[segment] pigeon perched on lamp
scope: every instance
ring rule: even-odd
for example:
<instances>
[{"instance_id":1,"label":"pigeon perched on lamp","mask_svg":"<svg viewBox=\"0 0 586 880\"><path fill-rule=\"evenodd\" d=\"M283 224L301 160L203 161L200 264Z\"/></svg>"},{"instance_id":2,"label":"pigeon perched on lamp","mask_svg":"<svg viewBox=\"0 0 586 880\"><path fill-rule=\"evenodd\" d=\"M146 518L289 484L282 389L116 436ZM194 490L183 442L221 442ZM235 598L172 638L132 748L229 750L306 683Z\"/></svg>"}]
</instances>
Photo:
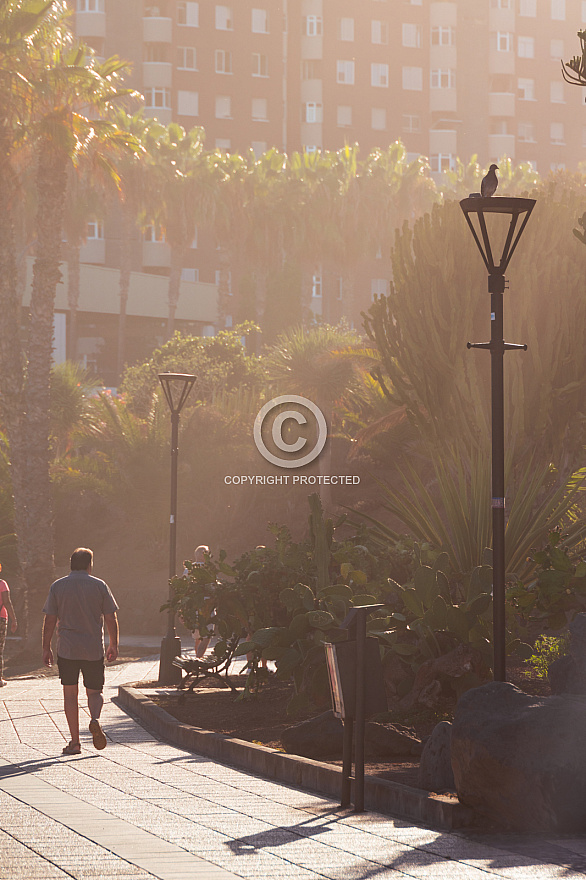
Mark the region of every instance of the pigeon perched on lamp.
<instances>
[{"instance_id":1,"label":"pigeon perched on lamp","mask_svg":"<svg viewBox=\"0 0 586 880\"><path fill-rule=\"evenodd\" d=\"M481 197L489 197L493 196L498 186L498 179L495 171L499 169L496 164L491 164L488 172L481 182Z\"/></svg>"}]
</instances>

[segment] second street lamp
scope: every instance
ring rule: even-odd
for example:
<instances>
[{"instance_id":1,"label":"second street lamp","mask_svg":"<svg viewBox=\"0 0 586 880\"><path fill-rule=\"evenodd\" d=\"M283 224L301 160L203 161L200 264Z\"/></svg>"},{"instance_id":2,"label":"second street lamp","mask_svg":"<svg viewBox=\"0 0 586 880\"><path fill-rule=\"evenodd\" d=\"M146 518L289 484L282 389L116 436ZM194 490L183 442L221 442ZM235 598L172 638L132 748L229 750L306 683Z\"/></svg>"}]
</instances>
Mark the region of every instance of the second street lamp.
<instances>
[{"instance_id":1,"label":"second street lamp","mask_svg":"<svg viewBox=\"0 0 586 880\"><path fill-rule=\"evenodd\" d=\"M488 287L491 298L491 340L484 343L468 343L468 348L479 348L489 350L491 354L492 515L493 535L493 622L494 680L506 682L505 570L505 488L504 465L504 353L508 350L526 350L527 345L505 343L503 327L503 298L506 282L504 275L535 204L534 199L472 196L461 201L460 205L489 274ZM487 215L509 217L508 230L500 219L500 229L496 228L494 222L487 224ZM496 254L495 240L500 232L502 244L497 263L493 254Z\"/></svg>"},{"instance_id":2,"label":"second street lamp","mask_svg":"<svg viewBox=\"0 0 586 880\"><path fill-rule=\"evenodd\" d=\"M182 409L196 380L196 375L166 372L159 374L159 380L163 389L171 414L171 490L169 556L169 581L176 575L176 538L177 516L177 488L178 442L179 416ZM179 683L181 679L181 670L173 666L173 658L181 654L181 642L175 631L175 615L173 609L169 607L167 622L167 632L161 643L159 674L158 684L163 685L171 685ZM173 591L169 584L169 602L173 597Z\"/></svg>"}]
</instances>

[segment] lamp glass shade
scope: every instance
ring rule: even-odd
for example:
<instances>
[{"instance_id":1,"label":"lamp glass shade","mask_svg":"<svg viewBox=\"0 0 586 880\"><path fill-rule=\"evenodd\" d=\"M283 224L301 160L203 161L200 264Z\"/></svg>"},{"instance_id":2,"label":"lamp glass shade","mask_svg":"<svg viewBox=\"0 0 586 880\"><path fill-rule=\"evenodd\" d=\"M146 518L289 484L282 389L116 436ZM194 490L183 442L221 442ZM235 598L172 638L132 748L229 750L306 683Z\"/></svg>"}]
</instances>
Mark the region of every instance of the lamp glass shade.
<instances>
[{"instance_id":1,"label":"lamp glass shade","mask_svg":"<svg viewBox=\"0 0 586 880\"><path fill-rule=\"evenodd\" d=\"M535 199L504 197L494 197L485 198L473 196L460 201L460 205L489 274L504 275L535 204Z\"/></svg>"},{"instance_id":2,"label":"lamp glass shade","mask_svg":"<svg viewBox=\"0 0 586 880\"><path fill-rule=\"evenodd\" d=\"M192 374L187 374L166 372L159 374L159 380L163 389L166 399L172 414L178 414L183 407L197 377Z\"/></svg>"}]
</instances>

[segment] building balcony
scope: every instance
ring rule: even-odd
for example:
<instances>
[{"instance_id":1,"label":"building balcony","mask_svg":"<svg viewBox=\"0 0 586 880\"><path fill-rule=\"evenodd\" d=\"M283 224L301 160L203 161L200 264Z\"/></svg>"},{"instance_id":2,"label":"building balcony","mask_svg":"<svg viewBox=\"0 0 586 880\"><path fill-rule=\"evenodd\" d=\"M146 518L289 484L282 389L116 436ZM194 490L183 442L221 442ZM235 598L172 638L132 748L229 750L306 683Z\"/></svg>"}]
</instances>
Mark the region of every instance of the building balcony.
<instances>
[{"instance_id":1,"label":"building balcony","mask_svg":"<svg viewBox=\"0 0 586 880\"><path fill-rule=\"evenodd\" d=\"M106 16L104 12L86 12L77 12L75 18L75 30L78 37L85 38L105 38L106 34Z\"/></svg>"},{"instance_id":2,"label":"building balcony","mask_svg":"<svg viewBox=\"0 0 586 880\"><path fill-rule=\"evenodd\" d=\"M430 69L457 69L457 50L455 46L440 46L432 45L430 48L429 63Z\"/></svg>"},{"instance_id":3,"label":"building balcony","mask_svg":"<svg viewBox=\"0 0 586 880\"><path fill-rule=\"evenodd\" d=\"M170 267L170 249L168 244L164 242L150 242L144 241L142 245L142 261L143 267L158 268L166 268Z\"/></svg>"},{"instance_id":4,"label":"building balcony","mask_svg":"<svg viewBox=\"0 0 586 880\"><path fill-rule=\"evenodd\" d=\"M430 24L433 26L439 25L456 27L457 23L457 6L456 2L444 2L441 0L441 2L430 2Z\"/></svg>"},{"instance_id":5,"label":"building balcony","mask_svg":"<svg viewBox=\"0 0 586 880\"><path fill-rule=\"evenodd\" d=\"M305 80L301 82L301 99L302 103L310 102L323 103L323 80Z\"/></svg>"},{"instance_id":6,"label":"building balcony","mask_svg":"<svg viewBox=\"0 0 586 880\"><path fill-rule=\"evenodd\" d=\"M167 17L157 16L145 16L143 19L143 41L149 43L172 43L172 19Z\"/></svg>"},{"instance_id":7,"label":"building balcony","mask_svg":"<svg viewBox=\"0 0 586 880\"><path fill-rule=\"evenodd\" d=\"M489 53L489 70L490 74L515 74L515 53L512 51L503 52L492 49Z\"/></svg>"},{"instance_id":8,"label":"building balcony","mask_svg":"<svg viewBox=\"0 0 586 880\"><path fill-rule=\"evenodd\" d=\"M489 115L501 117L515 117L515 93L505 93L493 92L489 94Z\"/></svg>"},{"instance_id":9,"label":"building balcony","mask_svg":"<svg viewBox=\"0 0 586 880\"><path fill-rule=\"evenodd\" d=\"M429 152L432 154L448 154L457 155L458 151L457 142L457 131L445 129L432 129L429 133Z\"/></svg>"},{"instance_id":10,"label":"building balcony","mask_svg":"<svg viewBox=\"0 0 586 880\"><path fill-rule=\"evenodd\" d=\"M513 160L515 157L515 136L511 134L491 134L489 137L489 156L491 161L496 160L505 155Z\"/></svg>"},{"instance_id":11,"label":"building balcony","mask_svg":"<svg viewBox=\"0 0 586 880\"><path fill-rule=\"evenodd\" d=\"M168 62L143 62L143 85L145 88L158 87L171 88L172 82L172 64Z\"/></svg>"},{"instance_id":12,"label":"building balcony","mask_svg":"<svg viewBox=\"0 0 586 880\"><path fill-rule=\"evenodd\" d=\"M80 260L82 263L102 265L105 263L105 240L103 239L89 239L82 247L80 253Z\"/></svg>"},{"instance_id":13,"label":"building balcony","mask_svg":"<svg viewBox=\"0 0 586 880\"><path fill-rule=\"evenodd\" d=\"M429 106L431 112L457 112L457 93L456 89L447 89L435 88L430 90Z\"/></svg>"},{"instance_id":14,"label":"building balcony","mask_svg":"<svg viewBox=\"0 0 586 880\"><path fill-rule=\"evenodd\" d=\"M171 108L165 108L145 106L143 107L144 116L152 119L156 119L163 125L167 125L173 121L173 114Z\"/></svg>"},{"instance_id":15,"label":"building balcony","mask_svg":"<svg viewBox=\"0 0 586 880\"><path fill-rule=\"evenodd\" d=\"M301 40L301 60L318 60L323 58L323 39L321 35L317 36L303 36Z\"/></svg>"}]
</instances>

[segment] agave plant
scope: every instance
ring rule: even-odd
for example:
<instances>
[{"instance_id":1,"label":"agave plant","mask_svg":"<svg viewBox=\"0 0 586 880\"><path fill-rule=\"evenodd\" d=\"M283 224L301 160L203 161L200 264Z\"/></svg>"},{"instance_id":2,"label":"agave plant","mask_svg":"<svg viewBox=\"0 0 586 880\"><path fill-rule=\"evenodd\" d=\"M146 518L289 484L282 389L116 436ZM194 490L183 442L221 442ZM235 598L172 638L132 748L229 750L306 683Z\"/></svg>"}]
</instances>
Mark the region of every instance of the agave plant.
<instances>
[{"instance_id":1,"label":"agave plant","mask_svg":"<svg viewBox=\"0 0 586 880\"><path fill-rule=\"evenodd\" d=\"M400 494L379 480L384 500L383 507L404 525L415 538L447 553L453 572L467 574L483 562L483 551L491 545L492 533L490 494L490 461L476 452L466 459L453 448L445 456L433 455L432 479L426 482L415 466L409 465L399 470L403 486ZM579 547L586 538L586 524L580 516L582 493L586 487L586 468L581 469L556 486L551 467L537 467L533 459L529 459L513 481L509 455L507 485L512 485L506 533L506 569L509 576L515 575L526 582L536 567L530 558L532 549L543 545L554 528L562 525L566 535L565 546L570 549ZM382 541L397 540L397 532L379 520L366 516Z\"/></svg>"}]
</instances>

